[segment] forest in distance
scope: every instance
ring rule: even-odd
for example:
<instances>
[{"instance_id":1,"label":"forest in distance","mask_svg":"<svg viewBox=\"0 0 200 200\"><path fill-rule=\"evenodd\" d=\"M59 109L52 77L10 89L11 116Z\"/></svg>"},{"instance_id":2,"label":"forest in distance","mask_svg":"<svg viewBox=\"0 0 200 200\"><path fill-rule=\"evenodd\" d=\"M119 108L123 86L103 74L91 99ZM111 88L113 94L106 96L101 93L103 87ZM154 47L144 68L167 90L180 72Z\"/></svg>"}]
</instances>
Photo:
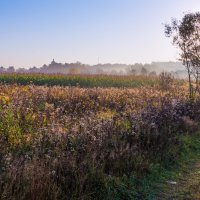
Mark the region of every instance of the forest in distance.
<instances>
[{"instance_id":1,"label":"forest in distance","mask_svg":"<svg viewBox=\"0 0 200 200\"><path fill-rule=\"evenodd\" d=\"M64 63L66 64L59 63L54 60L48 65L45 64L41 67L14 68L13 66L7 67L0 66L0 73L14 73L12 72L21 73L33 73L56 74L95 74L122 75L147 75L154 76L158 75L162 72L167 72L171 73L174 77L179 78L185 78L187 74L187 73L184 67L181 62L153 62L150 64L145 64L137 63L132 65L130 64L108 64L110 63L104 64L99 64L93 65L83 64L79 62L73 63Z\"/></svg>"}]
</instances>

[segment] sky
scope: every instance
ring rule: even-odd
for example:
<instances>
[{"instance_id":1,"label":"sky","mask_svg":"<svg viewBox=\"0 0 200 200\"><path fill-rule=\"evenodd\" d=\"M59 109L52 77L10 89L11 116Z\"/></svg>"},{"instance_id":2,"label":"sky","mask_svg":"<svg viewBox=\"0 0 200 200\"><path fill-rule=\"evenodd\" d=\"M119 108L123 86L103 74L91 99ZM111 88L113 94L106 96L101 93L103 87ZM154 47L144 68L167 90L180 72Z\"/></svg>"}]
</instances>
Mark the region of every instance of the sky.
<instances>
[{"instance_id":1,"label":"sky","mask_svg":"<svg viewBox=\"0 0 200 200\"><path fill-rule=\"evenodd\" d=\"M56 62L69 63L79 61L83 63L93 64L102 63L123 63L127 64L140 63L149 63L153 61L176 61L178 58L178 50L172 46L170 39L165 37L164 30L164 23L170 22L172 17L181 19L184 12L191 12L200 11L200 0L0 0L0 66L9 66L24 67L41 66L50 63L54 58Z\"/></svg>"}]
</instances>

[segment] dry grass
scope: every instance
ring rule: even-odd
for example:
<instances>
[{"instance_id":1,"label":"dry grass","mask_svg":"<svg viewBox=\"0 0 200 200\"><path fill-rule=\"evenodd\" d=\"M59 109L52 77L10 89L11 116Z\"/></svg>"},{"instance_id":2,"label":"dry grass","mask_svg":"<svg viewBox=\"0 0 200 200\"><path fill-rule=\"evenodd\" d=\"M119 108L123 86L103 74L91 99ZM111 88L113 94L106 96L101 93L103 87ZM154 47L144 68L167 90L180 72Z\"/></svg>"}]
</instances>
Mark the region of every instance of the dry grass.
<instances>
[{"instance_id":1,"label":"dry grass","mask_svg":"<svg viewBox=\"0 0 200 200\"><path fill-rule=\"evenodd\" d=\"M181 86L173 85L169 91L164 91L154 87L145 87L132 89L102 88L85 89L81 88L53 86L55 87L39 86L0 85L0 159L0 189L1 199L98 199L105 198L110 177L124 177L134 173L140 176L149 171L152 160L160 161L177 159L180 146L178 137L185 132L195 129L197 125L199 101L191 105L188 101L185 89Z\"/></svg>"}]
</instances>

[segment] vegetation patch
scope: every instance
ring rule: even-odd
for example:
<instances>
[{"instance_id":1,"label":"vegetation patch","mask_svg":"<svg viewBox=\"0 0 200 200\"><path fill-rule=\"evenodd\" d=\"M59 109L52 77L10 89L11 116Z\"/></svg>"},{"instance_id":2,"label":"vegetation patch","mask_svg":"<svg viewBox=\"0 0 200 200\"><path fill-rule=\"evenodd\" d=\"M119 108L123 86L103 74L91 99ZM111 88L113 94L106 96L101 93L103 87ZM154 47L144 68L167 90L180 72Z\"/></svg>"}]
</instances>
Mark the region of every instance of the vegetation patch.
<instances>
[{"instance_id":1,"label":"vegetation patch","mask_svg":"<svg viewBox=\"0 0 200 200\"><path fill-rule=\"evenodd\" d=\"M64 87L58 86L50 87L46 86L0 85L1 95L8 97L6 101L1 101L0 124L0 189L1 199L142 199L151 199L157 192L153 189L151 177L156 178L155 174L151 176L152 171L158 171L167 166L174 166L178 161L186 145L190 145L182 138L192 137L198 128L199 114L199 98L192 102L187 99L187 92L182 85L177 85L175 81L168 90L159 87L125 88L94 88Z\"/></svg>"}]
</instances>

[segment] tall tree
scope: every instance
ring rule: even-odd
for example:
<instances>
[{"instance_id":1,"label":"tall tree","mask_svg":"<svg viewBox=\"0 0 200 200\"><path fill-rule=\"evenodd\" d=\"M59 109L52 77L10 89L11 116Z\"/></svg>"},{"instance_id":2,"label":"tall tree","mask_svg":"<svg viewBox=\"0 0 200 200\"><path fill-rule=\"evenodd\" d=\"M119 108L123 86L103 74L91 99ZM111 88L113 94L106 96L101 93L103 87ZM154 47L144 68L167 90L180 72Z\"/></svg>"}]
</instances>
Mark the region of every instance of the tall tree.
<instances>
[{"instance_id":1,"label":"tall tree","mask_svg":"<svg viewBox=\"0 0 200 200\"><path fill-rule=\"evenodd\" d=\"M167 37L171 37L173 45L174 45L179 48L180 52L180 59L186 67L188 76L189 86L189 94L191 99L196 91L197 92L199 88L200 70L200 13L198 12L196 13L191 13L185 14L182 20L172 19L171 24L166 24L165 27L165 32ZM195 90L192 82L193 77L195 80Z\"/></svg>"}]
</instances>

